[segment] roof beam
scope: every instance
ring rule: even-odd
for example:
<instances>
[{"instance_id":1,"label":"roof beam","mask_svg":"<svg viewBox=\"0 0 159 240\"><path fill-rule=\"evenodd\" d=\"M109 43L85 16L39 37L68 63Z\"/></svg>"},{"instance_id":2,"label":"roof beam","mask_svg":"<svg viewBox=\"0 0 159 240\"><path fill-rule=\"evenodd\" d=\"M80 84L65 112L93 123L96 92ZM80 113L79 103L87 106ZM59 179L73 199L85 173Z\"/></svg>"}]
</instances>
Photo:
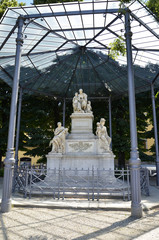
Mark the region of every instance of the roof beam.
<instances>
[{"instance_id":1,"label":"roof beam","mask_svg":"<svg viewBox=\"0 0 159 240\"><path fill-rule=\"evenodd\" d=\"M74 69L69 83L65 93L64 95L64 99L66 97L67 93L72 82L75 75L78 64L81 56L81 53L78 58Z\"/></svg>"},{"instance_id":2,"label":"roof beam","mask_svg":"<svg viewBox=\"0 0 159 240\"><path fill-rule=\"evenodd\" d=\"M49 17L66 16L81 15L99 14L114 13L118 13L119 11L119 9L100 9L96 10L89 10L75 11L59 12L45 13L37 14L33 14L23 15L24 19L28 19L28 18L32 19Z\"/></svg>"},{"instance_id":3,"label":"roof beam","mask_svg":"<svg viewBox=\"0 0 159 240\"><path fill-rule=\"evenodd\" d=\"M56 52L57 52L66 44L67 44L68 41L65 42L58 47L55 51Z\"/></svg>"},{"instance_id":4,"label":"roof beam","mask_svg":"<svg viewBox=\"0 0 159 240\"><path fill-rule=\"evenodd\" d=\"M16 23L12 29L7 36L3 42L0 47L0 51L6 43L10 37L14 32L18 25L18 22L16 22Z\"/></svg>"},{"instance_id":5,"label":"roof beam","mask_svg":"<svg viewBox=\"0 0 159 240\"><path fill-rule=\"evenodd\" d=\"M48 53L56 53L57 52L57 48L56 50L50 50L42 52L40 52L30 53L29 56L40 55L41 54L42 55ZM16 55L11 55L7 56L4 56L0 57L0 59L15 58ZM77 49L77 47L75 48L69 48L62 50L64 49L58 49L58 51L68 51ZM28 53L26 53L24 54L20 55L23 57L28 56Z\"/></svg>"},{"instance_id":6,"label":"roof beam","mask_svg":"<svg viewBox=\"0 0 159 240\"><path fill-rule=\"evenodd\" d=\"M45 76L44 81L48 75L47 76L49 70L50 72L54 70L53 69L61 63L65 61L71 57L72 57L72 55L76 53L76 52L72 54L71 54L64 58L65 59L59 60L61 61L51 66L52 67L48 69L47 72L44 73L44 78ZM36 81L37 81L37 77L34 78L36 79L31 79L27 81L28 82L24 84L23 87L27 87L28 85L29 84L35 80ZM55 82L54 86L54 88L56 84Z\"/></svg>"},{"instance_id":7,"label":"roof beam","mask_svg":"<svg viewBox=\"0 0 159 240\"><path fill-rule=\"evenodd\" d=\"M155 32L146 24L134 14L131 12L130 11L130 15L143 26L150 32L158 39L159 39L159 35Z\"/></svg>"},{"instance_id":8,"label":"roof beam","mask_svg":"<svg viewBox=\"0 0 159 240\"><path fill-rule=\"evenodd\" d=\"M94 38L96 38L104 31L111 25L119 18L120 15L121 17L121 14L116 17L106 26L93 37L86 45L85 43L85 47L91 42L94 40L96 39Z\"/></svg>"},{"instance_id":9,"label":"roof beam","mask_svg":"<svg viewBox=\"0 0 159 240\"><path fill-rule=\"evenodd\" d=\"M111 48L106 46L106 45L95 39L94 41L98 43L100 45L104 47L104 48L109 50Z\"/></svg>"},{"instance_id":10,"label":"roof beam","mask_svg":"<svg viewBox=\"0 0 159 240\"><path fill-rule=\"evenodd\" d=\"M64 37L57 33L56 32L55 30L51 30L48 28L34 21L31 21L31 22L41 28L46 30L47 31L48 31L53 34L66 41L70 41L65 37ZM79 46L78 44L74 43L73 42L74 45Z\"/></svg>"},{"instance_id":11,"label":"roof beam","mask_svg":"<svg viewBox=\"0 0 159 240\"><path fill-rule=\"evenodd\" d=\"M47 31L45 35L44 33L44 36L31 48L27 54L28 55L40 44L43 40L50 32L49 30L48 33Z\"/></svg>"},{"instance_id":12,"label":"roof beam","mask_svg":"<svg viewBox=\"0 0 159 240\"><path fill-rule=\"evenodd\" d=\"M109 28L107 28L107 30L117 37L120 38L121 36L116 33ZM132 46L133 48L138 51L138 47L137 49L133 44ZM125 38L124 41L126 41Z\"/></svg>"},{"instance_id":13,"label":"roof beam","mask_svg":"<svg viewBox=\"0 0 159 240\"><path fill-rule=\"evenodd\" d=\"M13 82L13 78L10 73L8 73L1 65L0 68L6 75L7 73L7 75Z\"/></svg>"},{"instance_id":14,"label":"roof beam","mask_svg":"<svg viewBox=\"0 0 159 240\"><path fill-rule=\"evenodd\" d=\"M13 82L13 78L12 75L5 70L2 66L0 66L0 70L2 70ZM19 87L21 87L21 84L19 82Z\"/></svg>"},{"instance_id":15,"label":"roof beam","mask_svg":"<svg viewBox=\"0 0 159 240\"><path fill-rule=\"evenodd\" d=\"M148 49L138 48L136 49L132 49L132 51L145 51L148 52L146 51L153 52L159 52L159 49Z\"/></svg>"},{"instance_id":16,"label":"roof beam","mask_svg":"<svg viewBox=\"0 0 159 240\"><path fill-rule=\"evenodd\" d=\"M86 51L86 53L87 57L93 69L97 76L97 77L103 86L106 92L106 93L110 94L110 91L106 88L105 84L100 77L92 62L89 57L87 53Z\"/></svg>"},{"instance_id":17,"label":"roof beam","mask_svg":"<svg viewBox=\"0 0 159 240\"><path fill-rule=\"evenodd\" d=\"M153 85L159 76L159 71L153 80L152 83Z\"/></svg>"}]
</instances>

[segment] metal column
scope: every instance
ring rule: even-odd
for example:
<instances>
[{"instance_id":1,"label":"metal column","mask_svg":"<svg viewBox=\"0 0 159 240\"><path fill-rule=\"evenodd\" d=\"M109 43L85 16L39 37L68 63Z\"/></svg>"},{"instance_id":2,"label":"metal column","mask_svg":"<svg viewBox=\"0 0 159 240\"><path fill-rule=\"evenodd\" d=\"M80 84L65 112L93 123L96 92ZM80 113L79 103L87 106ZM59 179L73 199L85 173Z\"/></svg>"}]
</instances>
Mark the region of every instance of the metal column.
<instances>
[{"instance_id":1,"label":"metal column","mask_svg":"<svg viewBox=\"0 0 159 240\"><path fill-rule=\"evenodd\" d=\"M13 187L13 193L15 189L15 177L17 172L18 166L18 159L19 143L20 128L21 114L22 98L22 88L20 88L19 97L18 113L17 118L17 125L16 138L15 153L15 161L14 172Z\"/></svg>"},{"instance_id":2,"label":"metal column","mask_svg":"<svg viewBox=\"0 0 159 240\"><path fill-rule=\"evenodd\" d=\"M66 99L64 97L63 106L63 127L65 127L65 120L66 106Z\"/></svg>"},{"instance_id":3,"label":"metal column","mask_svg":"<svg viewBox=\"0 0 159 240\"><path fill-rule=\"evenodd\" d=\"M23 42L23 37L22 33L23 25L24 21L22 17L18 17L18 32L16 41L17 43L16 49L15 68L13 84L12 89L12 96L11 100L10 117L9 124L8 137L8 141L7 148L6 157L4 161L5 166L4 170L3 189L2 195L1 210L3 212L9 212L11 208L11 203L12 183L12 177L14 162L15 162L14 155L14 143L15 133L16 113L17 105L18 91L19 83L20 69L21 53Z\"/></svg>"},{"instance_id":4,"label":"metal column","mask_svg":"<svg viewBox=\"0 0 159 240\"><path fill-rule=\"evenodd\" d=\"M110 145L112 150L112 113L111 109L112 111L111 106L111 96L109 96L109 134L111 138L111 144Z\"/></svg>"},{"instance_id":5,"label":"metal column","mask_svg":"<svg viewBox=\"0 0 159 240\"><path fill-rule=\"evenodd\" d=\"M156 180L157 186L159 186L159 153L158 144L158 140L157 125L156 110L155 101L154 86L153 82L151 85L151 92L152 100L153 114L154 130L155 137L155 141L156 155L156 169L157 173Z\"/></svg>"},{"instance_id":6,"label":"metal column","mask_svg":"<svg viewBox=\"0 0 159 240\"><path fill-rule=\"evenodd\" d=\"M133 67L132 54L132 50L131 39L132 35L130 27L130 17L128 9L125 14L125 28L126 32L125 34L126 38L127 58L128 79L128 85L129 101L129 105L130 125L131 147L130 158L129 162L130 166L131 176L131 192L132 196L131 209L131 215L134 217L138 217L138 218L142 217L141 195L140 178L140 170L141 162L139 158L138 148L137 137L136 116L135 96L134 77Z\"/></svg>"},{"instance_id":7,"label":"metal column","mask_svg":"<svg viewBox=\"0 0 159 240\"><path fill-rule=\"evenodd\" d=\"M19 142L20 128L21 114L22 98L22 88L20 88L19 99L18 111L17 120L17 125L16 138L15 153L15 165L17 168L18 164L18 156Z\"/></svg>"}]
</instances>

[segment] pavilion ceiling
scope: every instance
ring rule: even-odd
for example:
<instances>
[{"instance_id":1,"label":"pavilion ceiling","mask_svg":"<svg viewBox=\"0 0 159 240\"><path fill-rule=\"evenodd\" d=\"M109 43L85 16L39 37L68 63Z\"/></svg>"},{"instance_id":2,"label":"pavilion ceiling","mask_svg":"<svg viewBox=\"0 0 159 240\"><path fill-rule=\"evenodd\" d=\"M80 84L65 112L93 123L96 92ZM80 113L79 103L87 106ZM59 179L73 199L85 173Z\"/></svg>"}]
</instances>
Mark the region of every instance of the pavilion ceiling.
<instances>
[{"instance_id":1,"label":"pavilion ceiling","mask_svg":"<svg viewBox=\"0 0 159 240\"><path fill-rule=\"evenodd\" d=\"M117 61L113 60L109 57L110 45L116 38L120 36L124 39L125 25L124 12L119 9L119 1L113 0L101 0L95 1L74 2L34 6L11 8L7 9L1 20L0 27L0 78L4 80L8 85L12 86L16 51L17 23L18 17L22 15L25 19L25 23L23 31L24 40L23 49L21 60L20 86L27 92L32 93L38 93L61 98L68 97L72 97L79 88L83 88L86 93L91 97L103 97L111 95L114 96L120 96L127 93L128 86L127 81L127 76L126 57L119 57ZM132 42L135 84L136 92L145 91L149 89L152 82L155 81L155 87L158 88L159 84L159 22L145 6L144 4L137 0L126 6L130 9L131 18Z\"/></svg>"}]
</instances>

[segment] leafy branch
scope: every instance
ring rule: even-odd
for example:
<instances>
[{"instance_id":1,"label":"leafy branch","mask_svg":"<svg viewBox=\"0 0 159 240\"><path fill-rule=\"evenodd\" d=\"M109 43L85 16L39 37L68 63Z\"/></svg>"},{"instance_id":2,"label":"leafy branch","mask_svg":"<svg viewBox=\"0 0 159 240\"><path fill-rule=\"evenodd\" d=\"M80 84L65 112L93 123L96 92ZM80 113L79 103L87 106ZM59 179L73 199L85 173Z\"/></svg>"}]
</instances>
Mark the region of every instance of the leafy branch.
<instances>
[{"instance_id":1,"label":"leafy branch","mask_svg":"<svg viewBox=\"0 0 159 240\"><path fill-rule=\"evenodd\" d=\"M110 50L109 55L112 59L116 60L120 55L125 56L126 54L126 50L125 43L122 37L117 37L119 38L116 38L113 42L109 44Z\"/></svg>"}]
</instances>

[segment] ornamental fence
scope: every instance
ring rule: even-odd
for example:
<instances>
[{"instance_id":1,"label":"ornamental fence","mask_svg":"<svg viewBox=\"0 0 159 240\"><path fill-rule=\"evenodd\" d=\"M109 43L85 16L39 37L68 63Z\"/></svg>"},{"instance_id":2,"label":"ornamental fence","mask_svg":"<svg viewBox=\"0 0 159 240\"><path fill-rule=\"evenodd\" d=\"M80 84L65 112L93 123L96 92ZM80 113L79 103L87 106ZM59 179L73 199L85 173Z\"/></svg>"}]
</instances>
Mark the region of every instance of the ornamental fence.
<instances>
[{"instance_id":1,"label":"ornamental fence","mask_svg":"<svg viewBox=\"0 0 159 240\"><path fill-rule=\"evenodd\" d=\"M16 173L14 177L13 189L13 193L19 192L22 193L25 198L28 197L30 198L34 196L49 196L55 199L65 199L69 197L74 198L85 198L91 200L106 198L122 197L124 201L125 200L130 200L131 196L130 187L130 170L127 168L125 171L124 169L108 170L102 169L104 170L92 169L85 170L71 169L55 169L51 170L46 168L46 165L42 165L38 166L32 166L31 168L23 166L18 168ZM149 177L147 169L141 169L141 178L140 180L142 193L149 196Z\"/></svg>"}]
</instances>

